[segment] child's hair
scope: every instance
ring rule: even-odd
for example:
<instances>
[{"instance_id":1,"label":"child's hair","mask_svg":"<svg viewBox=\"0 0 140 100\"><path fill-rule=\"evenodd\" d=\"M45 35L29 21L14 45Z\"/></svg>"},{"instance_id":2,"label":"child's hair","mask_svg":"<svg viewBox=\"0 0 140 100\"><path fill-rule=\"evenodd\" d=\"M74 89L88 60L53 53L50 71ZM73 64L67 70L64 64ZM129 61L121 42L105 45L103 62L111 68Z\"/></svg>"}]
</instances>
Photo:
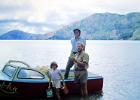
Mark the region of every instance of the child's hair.
<instances>
[{"instance_id":1,"label":"child's hair","mask_svg":"<svg viewBox=\"0 0 140 100\"><path fill-rule=\"evenodd\" d=\"M58 65L54 60L52 63L51 61L50 67L51 69L53 65L55 65L57 69Z\"/></svg>"}]
</instances>

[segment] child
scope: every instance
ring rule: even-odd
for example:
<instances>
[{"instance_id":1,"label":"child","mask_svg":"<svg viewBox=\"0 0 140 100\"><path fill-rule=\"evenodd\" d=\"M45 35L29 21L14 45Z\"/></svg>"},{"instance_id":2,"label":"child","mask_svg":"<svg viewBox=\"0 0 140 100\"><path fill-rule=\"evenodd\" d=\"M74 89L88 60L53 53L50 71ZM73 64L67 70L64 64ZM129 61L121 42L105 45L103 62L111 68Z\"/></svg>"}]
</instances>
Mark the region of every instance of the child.
<instances>
[{"instance_id":1,"label":"child","mask_svg":"<svg viewBox=\"0 0 140 100\"><path fill-rule=\"evenodd\" d=\"M58 100L60 100L60 95L59 90L61 87L61 79L63 81L63 85L65 85L64 80L62 76L61 71L58 69L57 68L58 66L56 62L52 62L50 66L51 70L49 72L49 87L48 88L52 87L51 86L51 82L52 80L52 84L55 94L56 95Z\"/></svg>"}]
</instances>

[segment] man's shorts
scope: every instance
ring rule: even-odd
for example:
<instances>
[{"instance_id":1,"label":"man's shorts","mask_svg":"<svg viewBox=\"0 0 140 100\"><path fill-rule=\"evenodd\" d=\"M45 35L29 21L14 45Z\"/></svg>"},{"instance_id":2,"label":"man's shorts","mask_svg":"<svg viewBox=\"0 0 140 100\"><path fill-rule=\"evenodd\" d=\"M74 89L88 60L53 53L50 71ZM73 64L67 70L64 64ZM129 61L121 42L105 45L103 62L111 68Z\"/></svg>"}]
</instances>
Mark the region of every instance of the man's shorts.
<instances>
[{"instance_id":1,"label":"man's shorts","mask_svg":"<svg viewBox=\"0 0 140 100\"><path fill-rule=\"evenodd\" d=\"M87 70L83 70L81 71L75 71L76 76L78 76L80 84L83 84L87 82L88 74Z\"/></svg>"}]
</instances>

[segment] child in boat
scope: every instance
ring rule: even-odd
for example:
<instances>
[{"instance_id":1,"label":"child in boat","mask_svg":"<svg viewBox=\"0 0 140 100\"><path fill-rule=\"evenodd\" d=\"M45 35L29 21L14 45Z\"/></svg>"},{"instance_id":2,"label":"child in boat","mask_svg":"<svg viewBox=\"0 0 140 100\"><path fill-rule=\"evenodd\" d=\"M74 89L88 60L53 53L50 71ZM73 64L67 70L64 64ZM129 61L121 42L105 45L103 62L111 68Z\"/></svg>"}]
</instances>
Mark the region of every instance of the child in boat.
<instances>
[{"instance_id":1,"label":"child in boat","mask_svg":"<svg viewBox=\"0 0 140 100\"><path fill-rule=\"evenodd\" d=\"M59 65L55 62L52 62L50 65L50 69L51 68L48 73L49 77L49 87L47 88L51 88L51 81L52 83L52 87L53 85L54 92L58 100L60 100L60 93L59 93L61 86L61 79L63 82L64 87L65 85L64 80L61 72L58 68L57 70L58 66ZM55 97L55 96L54 95L54 97Z\"/></svg>"}]
</instances>

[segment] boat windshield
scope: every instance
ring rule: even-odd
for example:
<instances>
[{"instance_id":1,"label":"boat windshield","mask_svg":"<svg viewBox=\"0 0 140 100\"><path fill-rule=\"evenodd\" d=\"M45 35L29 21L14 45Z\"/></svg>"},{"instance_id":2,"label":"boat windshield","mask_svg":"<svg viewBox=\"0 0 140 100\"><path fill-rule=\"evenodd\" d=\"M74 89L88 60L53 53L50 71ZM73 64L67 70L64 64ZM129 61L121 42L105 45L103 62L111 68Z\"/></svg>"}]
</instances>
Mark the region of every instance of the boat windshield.
<instances>
[{"instance_id":1,"label":"boat windshield","mask_svg":"<svg viewBox=\"0 0 140 100\"><path fill-rule=\"evenodd\" d=\"M5 67L3 70L4 73L10 77L12 77L13 76L15 71L16 71L16 67L15 67L8 65L6 66Z\"/></svg>"},{"instance_id":2,"label":"boat windshield","mask_svg":"<svg viewBox=\"0 0 140 100\"><path fill-rule=\"evenodd\" d=\"M31 67L29 65L23 62L19 61L11 61L7 64L14 66L23 67L28 68L26 67Z\"/></svg>"},{"instance_id":3,"label":"boat windshield","mask_svg":"<svg viewBox=\"0 0 140 100\"><path fill-rule=\"evenodd\" d=\"M19 78L26 79L44 79L44 75L39 72L35 70L27 69L22 68L19 72L17 77Z\"/></svg>"}]
</instances>

